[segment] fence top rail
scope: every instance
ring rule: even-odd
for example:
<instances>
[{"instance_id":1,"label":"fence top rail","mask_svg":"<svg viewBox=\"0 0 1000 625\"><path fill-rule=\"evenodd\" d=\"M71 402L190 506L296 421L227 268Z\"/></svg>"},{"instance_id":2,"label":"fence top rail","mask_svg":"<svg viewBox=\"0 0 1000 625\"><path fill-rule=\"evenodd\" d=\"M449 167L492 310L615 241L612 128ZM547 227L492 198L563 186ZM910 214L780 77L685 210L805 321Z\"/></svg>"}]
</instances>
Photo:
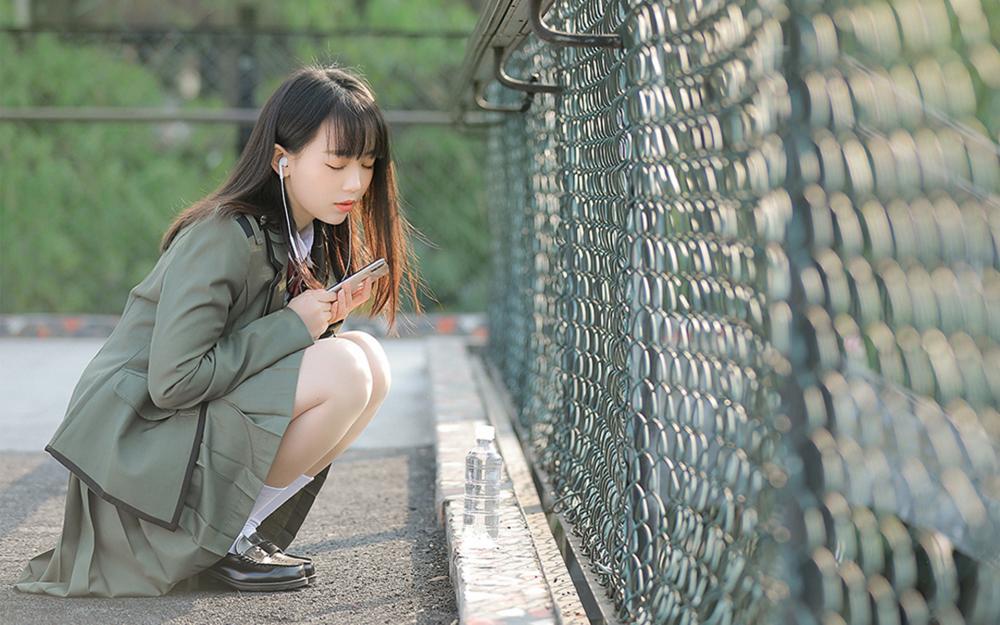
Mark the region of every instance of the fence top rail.
<instances>
[{"instance_id":1,"label":"fence top rail","mask_svg":"<svg viewBox=\"0 0 1000 625\"><path fill-rule=\"evenodd\" d=\"M464 60L453 84L453 114L460 118L465 110L477 111L475 82L485 83L495 79L493 68L493 49L499 47L505 50L516 48L532 31L531 6L530 0L487 0L482 7L479 19L467 43ZM554 0L542 0L540 6L542 14L553 4Z\"/></svg>"},{"instance_id":2,"label":"fence top rail","mask_svg":"<svg viewBox=\"0 0 1000 625\"><path fill-rule=\"evenodd\" d=\"M200 26L189 28L180 28L157 26L135 27L73 26L69 28L62 28L51 26L23 27L0 27L0 33L18 35L49 34L135 38L174 35L237 37L245 36L247 29L238 25L222 25L218 26ZM369 37L465 39L468 35L468 31L439 29L417 30L389 28L341 28L324 30L314 29L280 29L255 26L253 30L255 35L295 38L318 38Z\"/></svg>"},{"instance_id":3,"label":"fence top rail","mask_svg":"<svg viewBox=\"0 0 1000 625\"><path fill-rule=\"evenodd\" d=\"M129 122L146 123L151 122L236 123L253 124L260 113L260 108L182 109L175 107L48 107L40 106L18 107L0 107L0 122L25 121L60 122ZM428 110L385 110L385 118L390 125L451 125L451 119L446 111ZM467 122L480 123L488 121L487 115L481 114L467 114Z\"/></svg>"}]
</instances>

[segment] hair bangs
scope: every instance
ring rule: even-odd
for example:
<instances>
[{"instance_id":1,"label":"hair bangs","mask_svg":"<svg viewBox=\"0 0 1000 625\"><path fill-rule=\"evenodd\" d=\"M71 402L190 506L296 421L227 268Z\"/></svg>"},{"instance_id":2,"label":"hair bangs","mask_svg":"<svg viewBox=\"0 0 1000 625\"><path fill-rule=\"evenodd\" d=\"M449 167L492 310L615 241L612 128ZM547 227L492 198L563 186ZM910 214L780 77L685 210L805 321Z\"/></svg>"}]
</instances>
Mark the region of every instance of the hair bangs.
<instances>
[{"instance_id":1,"label":"hair bangs","mask_svg":"<svg viewBox=\"0 0 1000 625\"><path fill-rule=\"evenodd\" d=\"M364 106L356 108L352 106L340 106L333 109L329 117L327 144L327 150L339 156L361 159L369 155L382 160L388 153L388 135L384 120L373 106Z\"/></svg>"}]
</instances>

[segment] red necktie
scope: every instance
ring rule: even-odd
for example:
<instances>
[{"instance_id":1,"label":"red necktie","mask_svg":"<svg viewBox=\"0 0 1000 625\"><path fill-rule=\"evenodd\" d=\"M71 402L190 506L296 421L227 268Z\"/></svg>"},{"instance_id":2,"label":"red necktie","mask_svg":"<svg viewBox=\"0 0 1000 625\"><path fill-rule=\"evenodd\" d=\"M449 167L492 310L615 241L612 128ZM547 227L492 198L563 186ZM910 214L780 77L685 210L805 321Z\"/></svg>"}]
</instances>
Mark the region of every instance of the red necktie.
<instances>
[{"instance_id":1,"label":"red necktie","mask_svg":"<svg viewBox=\"0 0 1000 625\"><path fill-rule=\"evenodd\" d=\"M291 263L289 263L286 275L286 287L289 299L293 298L305 290L305 283L301 276L294 272L293 272Z\"/></svg>"}]
</instances>

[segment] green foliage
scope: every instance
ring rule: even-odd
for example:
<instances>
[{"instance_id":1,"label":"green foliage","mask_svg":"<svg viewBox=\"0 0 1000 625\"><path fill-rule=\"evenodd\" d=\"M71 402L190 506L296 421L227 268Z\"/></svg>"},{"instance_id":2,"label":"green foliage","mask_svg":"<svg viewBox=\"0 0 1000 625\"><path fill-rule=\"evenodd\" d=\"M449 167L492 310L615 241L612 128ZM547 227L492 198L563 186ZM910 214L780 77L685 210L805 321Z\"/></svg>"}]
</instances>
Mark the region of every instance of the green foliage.
<instances>
[{"instance_id":1,"label":"green foliage","mask_svg":"<svg viewBox=\"0 0 1000 625\"><path fill-rule=\"evenodd\" d=\"M176 212L219 186L236 160L237 128L226 124L1 122L0 153L4 166L0 175L0 312L120 313L129 290L145 276L158 258L158 242ZM419 274L431 293L421 292L421 304L431 312L484 310L489 248L480 167L483 160L483 142L443 126L394 126L393 145L405 215L421 234L413 241ZM0 106L110 106L216 108L228 105L215 96L186 101L174 95L173 79L105 45L63 41L54 35L0 36ZM384 109L443 108L448 99L446 78L461 60L464 41L361 38L321 45L300 41L288 62L290 69L300 62L333 60L358 69L370 80ZM423 2L367 2L367 20L378 14L380 26L411 29L463 27L471 30L476 15L462 5L420 12ZM344 9L349 3L301 3L295 11L282 11L283 26L319 29L365 24L363 16ZM284 77L275 74L262 81L256 95L259 106ZM267 23L274 4L260 4L259 23ZM212 2L225 10L236 2Z\"/></svg>"},{"instance_id":2,"label":"green foliage","mask_svg":"<svg viewBox=\"0 0 1000 625\"><path fill-rule=\"evenodd\" d=\"M403 209L415 226L431 243L433 247L419 239L414 241L415 252L420 259L420 270L445 309L455 311L485 311L490 249L486 214L482 207L486 204L481 166L485 161L485 142L472 141L445 127L416 126L407 128L395 134L393 148L398 162L407 164L398 168Z\"/></svg>"},{"instance_id":3,"label":"green foliage","mask_svg":"<svg viewBox=\"0 0 1000 625\"><path fill-rule=\"evenodd\" d=\"M192 126L186 141L169 141L168 130L180 128L171 124L67 123L18 122L0 124L3 159L0 212L0 309L5 312L120 312L127 293L155 263L159 238L174 212L217 184L233 159L234 129L222 126ZM48 106L97 105L158 105L164 100L156 80L140 67L117 59L101 49L60 44L52 35L40 35L16 47L10 38L0 38L0 58L18 58L21 62L0 64L0 83L5 84L2 105L44 104ZM189 106L212 106L206 102L191 102Z\"/></svg>"}]
</instances>

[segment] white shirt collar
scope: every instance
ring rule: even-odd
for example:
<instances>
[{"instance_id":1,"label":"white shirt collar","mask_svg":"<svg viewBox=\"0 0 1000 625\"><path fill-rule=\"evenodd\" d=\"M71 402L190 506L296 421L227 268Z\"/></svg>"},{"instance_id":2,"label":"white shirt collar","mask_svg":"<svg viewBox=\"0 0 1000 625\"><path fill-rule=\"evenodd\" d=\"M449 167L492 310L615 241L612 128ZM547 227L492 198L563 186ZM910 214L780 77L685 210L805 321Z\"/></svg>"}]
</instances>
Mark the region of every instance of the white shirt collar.
<instances>
[{"instance_id":1,"label":"white shirt collar","mask_svg":"<svg viewBox=\"0 0 1000 625\"><path fill-rule=\"evenodd\" d=\"M310 221L307 226L303 229L299 231L299 233L307 249L311 250L314 238L314 226L313 221Z\"/></svg>"},{"instance_id":2,"label":"white shirt collar","mask_svg":"<svg viewBox=\"0 0 1000 625\"><path fill-rule=\"evenodd\" d=\"M296 240L292 242L300 250L300 254L303 258L307 266L312 267L314 264L311 257L311 251L314 238L314 225L312 220L307 225L307 226L297 232ZM289 257L293 259L293 251L289 249Z\"/></svg>"}]
</instances>

